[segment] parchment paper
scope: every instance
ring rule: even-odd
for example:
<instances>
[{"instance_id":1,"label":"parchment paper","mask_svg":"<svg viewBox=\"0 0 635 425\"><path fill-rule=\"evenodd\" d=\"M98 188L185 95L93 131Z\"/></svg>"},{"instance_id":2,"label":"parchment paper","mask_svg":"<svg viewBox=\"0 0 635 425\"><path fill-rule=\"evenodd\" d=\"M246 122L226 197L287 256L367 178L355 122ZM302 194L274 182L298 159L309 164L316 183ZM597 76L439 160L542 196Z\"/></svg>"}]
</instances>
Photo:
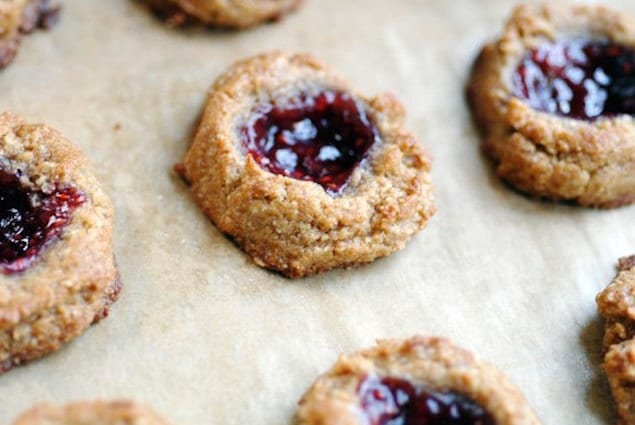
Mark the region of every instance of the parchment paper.
<instances>
[{"instance_id":1,"label":"parchment paper","mask_svg":"<svg viewBox=\"0 0 635 425\"><path fill-rule=\"evenodd\" d=\"M446 336L496 365L514 379L546 424L597 424L614 422L609 395L598 369L602 324L596 317L594 296L613 278L617 258L635 252L634 207L601 211L535 202L511 191L494 177L489 163L479 154L477 137L462 95L472 60L483 42L497 35L515 2L506 0L308 0L299 12L277 24L239 33L169 29L130 0L65 0L61 23L56 28L26 38L16 61L0 75L0 107L58 128L88 154L117 208L115 247L125 287L109 318L57 353L0 377L0 424L5 424L36 402L129 397L150 404L176 425L288 424L303 391L343 353L372 345L377 338L408 337L417 333ZM206 89L236 59L275 48L309 51L331 64L366 92L393 91L409 109L409 124L434 156L433 175L439 210L427 229L414 238L403 252L361 268L292 281L256 267L201 214L185 185L170 170L187 149L190 132L202 108ZM613 0L605 3L635 13L635 4L630 0Z\"/></svg>"}]
</instances>

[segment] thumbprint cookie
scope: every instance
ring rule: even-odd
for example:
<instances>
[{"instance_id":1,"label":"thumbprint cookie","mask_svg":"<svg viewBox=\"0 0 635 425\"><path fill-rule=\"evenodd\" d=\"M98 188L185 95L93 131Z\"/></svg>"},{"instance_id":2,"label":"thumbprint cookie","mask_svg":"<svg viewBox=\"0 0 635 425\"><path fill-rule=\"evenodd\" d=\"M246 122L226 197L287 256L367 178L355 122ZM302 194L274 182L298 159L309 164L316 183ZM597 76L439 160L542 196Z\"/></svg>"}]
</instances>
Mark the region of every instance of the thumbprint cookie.
<instances>
[{"instance_id":1,"label":"thumbprint cookie","mask_svg":"<svg viewBox=\"0 0 635 425\"><path fill-rule=\"evenodd\" d=\"M412 235L421 230L435 211L430 175L430 159L415 136L404 128L405 108L390 94L370 98L359 94L344 80L322 63L307 55L277 52L258 56L238 63L216 81L209 94L207 105L192 145L177 169L190 184L195 198L204 212L220 230L231 236L258 265L278 271L290 277L306 276L338 267L348 267L370 262L401 249Z\"/></svg>"},{"instance_id":2,"label":"thumbprint cookie","mask_svg":"<svg viewBox=\"0 0 635 425\"><path fill-rule=\"evenodd\" d=\"M340 357L336 364L316 381L301 399L297 419L298 425L387 425L391 424L416 425L424 424L437 425L536 425L541 424L515 386L491 365L481 362L468 352L441 338L415 337L404 341L396 340L379 341L376 347Z\"/></svg>"},{"instance_id":3,"label":"thumbprint cookie","mask_svg":"<svg viewBox=\"0 0 635 425\"><path fill-rule=\"evenodd\" d=\"M44 405L36 406L24 413L14 421L13 425L169 425L165 421L149 408L131 401L116 401L110 402L97 401L93 402L74 402L64 406Z\"/></svg>"},{"instance_id":4,"label":"thumbprint cookie","mask_svg":"<svg viewBox=\"0 0 635 425\"><path fill-rule=\"evenodd\" d=\"M120 288L119 274L114 260L112 245L113 206L93 175L82 153L56 131L44 125L25 123L15 116L3 112L0 116L0 373L56 350L107 315L109 307L117 298Z\"/></svg>"},{"instance_id":5,"label":"thumbprint cookie","mask_svg":"<svg viewBox=\"0 0 635 425\"><path fill-rule=\"evenodd\" d=\"M606 374L617 408L618 413L624 424L631 424L635 423L635 379L635 316L635 256L620 259L619 266L619 272L611 284L597 296L598 310L605 320L604 346L604 357L603 368Z\"/></svg>"},{"instance_id":6,"label":"thumbprint cookie","mask_svg":"<svg viewBox=\"0 0 635 425\"><path fill-rule=\"evenodd\" d=\"M166 19L168 24L176 26L184 24L203 24L213 26L238 29L252 27L261 23L279 20L286 14L298 7L302 0L174 0L143 0L160 16Z\"/></svg>"},{"instance_id":7,"label":"thumbprint cookie","mask_svg":"<svg viewBox=\"0 0 635 425\"><path fill-rule=\"evenodd\" d=\"M17 53L23 35L28 34L39 28L47 29L53 26L57 21L59 14L59 7L50 5L49 0L2 0L0 3L0 68L9 64L14 58Z\"/></svg>"},{"instance_id":8,"label":"thumbprint cookie","mask_svg":"<svg viewBox=\"0 0 635 425\"><path fill-rule=\"evenodd\" d=\"M499 176L520 191L540 198L572 202L580 205L605 208L621 206L635 202L635 20L627 15L602 6L530 6L522 5L515 10L500 39L485 46L475 64L468 90L468 96L475 119L482 132L482 145L485 152L493 161Z\"/></svg>"}]
</instances>

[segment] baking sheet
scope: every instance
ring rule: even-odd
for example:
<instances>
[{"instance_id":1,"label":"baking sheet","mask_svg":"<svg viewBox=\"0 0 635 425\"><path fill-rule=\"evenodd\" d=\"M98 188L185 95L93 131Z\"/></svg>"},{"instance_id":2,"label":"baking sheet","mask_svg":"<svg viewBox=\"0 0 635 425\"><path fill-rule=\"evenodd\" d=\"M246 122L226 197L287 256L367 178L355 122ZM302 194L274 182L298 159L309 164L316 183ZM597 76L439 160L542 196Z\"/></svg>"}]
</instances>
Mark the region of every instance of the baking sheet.
<instances>
[{"instance_id":1,"label":"baking sheet","mask_svg":"<svg viewBox=\"0 0 635 425\"><path fill-rule=\"evenodd\" d=\"M596 315L594 297L612 278L617 257L635 252L634 207L602 212L531 201L509 190L495 178L477 146L478 139L462 96L471 63L482 42L496 35L515 2L504 0L308 0L299 12L276 24L241 33L169 29L130 0L65 0L61 23L54 30L27 37L15 62L0 74L0 108L13 110L31 121L48 122L81 147L98 167L98 174L117 207L115 246L125 288L109 318L54 355L0 377L0 423L5 424L35 402L130 397L153 406L176 425L235 424L288 424L301 394L341 353L372 345L376 338L407 337L417 333L444 335L490 361L511 376L546 424L596 424L613 422L607 389L597 369L602 326ZM414 238L403 252L362 268L293 281L257 268L200 213L186 187L170 170L187 149L190 133L203 104L205 91L216 77L236 59L275 48L309 51L331 64L366 92L394 91L409 109L409 127L415 130L434 157L433 177L439 210L427 229ZM635 13L633 1L615 0L605 3Z\"/></svg>"}]
</instances>

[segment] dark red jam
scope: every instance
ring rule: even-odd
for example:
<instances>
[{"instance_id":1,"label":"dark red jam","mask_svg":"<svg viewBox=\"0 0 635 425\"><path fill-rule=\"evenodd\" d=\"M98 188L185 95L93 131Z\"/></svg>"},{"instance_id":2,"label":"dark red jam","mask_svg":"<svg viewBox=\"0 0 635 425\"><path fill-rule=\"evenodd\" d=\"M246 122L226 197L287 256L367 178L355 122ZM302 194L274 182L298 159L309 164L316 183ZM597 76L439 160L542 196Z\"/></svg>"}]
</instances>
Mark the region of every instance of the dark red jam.
<instances>
[{"instance_id":1,"label":"dark red jam","mask_svg":"<svg viewBox=\"0 0 635 425\"><path fill-rule=\"evenodd\" d=\"M361 402L361 406L367 416L369 425L494 425L495 423L491 415L473 401L464 396L454 392L438 392L417 388L407 381L402 379L386 377L387 378L367 377L362 383L358 391Z\"/></svg>"},{"instance_id":2,"label":"dark red jam","mask_svg":"<svg viewBox=\"0 0 635 425\"><path fill-rule=\"evenodd\" d=\"M589 120L623 114L635 115L635 49L603 41L593 41L577 39L572 39L544 45L528 53L521 62L514 76L513 83L513 94L538 110L576 119Z\"/></svg>"},{"instance_id":3,"label":"dark red jam","mask_svg":"<svg viewBox=\"0 0 635 425\"><path fill-rule=\"evenodd\" d=\"M286 100L283 104L267 103L259 107L242 130L243 144L260 166L267 171L296 179L315 182L324 187L327 192L333 195L341 192L348 182L353 172L366 156L371 147L379 140L378 132L370 120L361 102L346 93L333 91L324 91L317 94L303 94L297 98Z\"/></svg>"},{"instance_id":4,"label":"dark red jam","mask_svg":"<svg viewBox=\"0 0 635 425\"><path fill-rule=\"evenodd\" d=\"M49 245L58 238L63 227L70 221L73 211L85 201L85 195L76 189L69 187L56 189L51 193L46 193L25 187L20 180L20 176L0 169L0 269L6 274L24 271L31 265L45 247Z\"/></svg>"}]
</instances>

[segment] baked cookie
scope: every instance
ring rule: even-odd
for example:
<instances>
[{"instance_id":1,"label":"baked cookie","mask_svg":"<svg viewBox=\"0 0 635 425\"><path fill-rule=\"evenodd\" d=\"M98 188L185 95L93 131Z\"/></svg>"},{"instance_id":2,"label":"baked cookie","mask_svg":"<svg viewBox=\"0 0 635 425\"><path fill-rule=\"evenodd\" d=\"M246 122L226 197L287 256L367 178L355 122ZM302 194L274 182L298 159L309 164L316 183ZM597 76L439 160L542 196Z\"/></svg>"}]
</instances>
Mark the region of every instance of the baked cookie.
<instances>
[{"instance_id":1,"label":"baked cookie","mask_svg":"<svg viewBox=\"0 0 635 425\"><path fill-rule=\"evenodd\" d=\"M611 284L602 292L598 295L596 300L600 314L605 318L604 350L605 354L603 368L607 376L616 405L623 424L635 424L635 345L635 283L635 256L620 259L618 274Z\"/></svg>"},{"instance_id":2,"label":"baked cookie","mask_svg":"<svg viewBox=\"0 0 635 425\"><path fill-rule=\"evenodd\" d=\"M4 67L10 63L16 55L22 36L32 32L37 28L50 28L57 20L59 7L51 6L49 0L2 0L0 3L0 67Z\"/></svg>"},{"instance_id":3,"label":"baked cookie","mask_svg":"<svg viewBox=\"0 0 635 425\"><path fill-rule=\"evenodd\" d=\"M584 206L615 207L635 202L635 41L635 21L623 13L599 6L545 6L520 6L515 10L500 39L484 47L475 64L468 90L468 96L475 119L483 133L482 146L495 163L498 175L522 192L546 199L570 201Z\"/></svg>"},{"instance_id":4,"label":"baked cookie","mask_svg":"<svg viewBox=\"0 0 635 425\"><path fill-rule=\"evenodd\" d=\"M415 337L404 341L392 340L380 341L376 347L340 357L336 364L326 373L319 378L302 398L297 418L298 425L385 425L389 424L498 425L540 424L538 420L514 385L492 366L478 361L473 355L441 338Z\"/></svg>"},{"instance_id":5,"label":"baked cookie","mask_svg":"<svg viewBox=\"0 0 635 425\"><path fill-rule=\"evenodd\" d=\"M96 401L94 402L77 402L63 406L41 405L33 408L20 416L12 425L169 425L161 417L146 407L131 401L116 401L112 402Z\"/></svg>"},{"instance_id":6,"label":"baked cookie","mask_svg":"<svg viewBox=\"0 0 635 425\"><path fill-rule=\"evenodd\" d=\"M307 55L276 52L255 57L238 63L216 81L209 94L208 102L192 146L177 169L191 185L192 192L203 210L220 229L234 238L258 265L279 271L290 277L306 276L336 267L353 266L369 262L403 248L407 239L422 228L435 211L429 172L431 162L414 135L403 129L404 107L390 94L369 99L357 93L331 69Z\"/></svg>"},{"instance_id":7,"label":"baked cookie","mask_svg":"<svg viewBox=\"0 0 635 425\"><path fill-rule=\"evenodd\" d=\"M82 153L56 131L43 125L26 124L16 117L3 112L0 116L0 374L14 366L47 354L78 335L91 325L107 315L109 306L116 300L120 289L119 277L113 256L112 243L113 209L112 204L93 176Z\"/></svg>"},{"instance_id":8,"label":"baked cookie","mask_svg":"<svg viewBox=\"0 0 635 425\"><path fill-rule=\"evenodd\" d=\"M277 20L297 7L302 0L177 0L141 0L147 3L150 7L170 24L176 26L189 23L200 23L213 26L239 29L251 27L264 22L268 22Z\"/></svg>"}]
</instances>

